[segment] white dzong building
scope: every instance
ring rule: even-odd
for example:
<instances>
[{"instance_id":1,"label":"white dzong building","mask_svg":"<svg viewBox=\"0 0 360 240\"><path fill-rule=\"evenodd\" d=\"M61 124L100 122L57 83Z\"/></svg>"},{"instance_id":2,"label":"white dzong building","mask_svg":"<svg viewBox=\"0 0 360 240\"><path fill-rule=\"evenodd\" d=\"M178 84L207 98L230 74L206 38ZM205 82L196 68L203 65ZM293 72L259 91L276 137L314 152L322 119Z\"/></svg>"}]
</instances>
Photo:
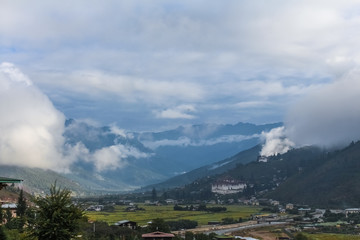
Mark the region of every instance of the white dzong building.
<instances>
[{"instance_id":1,"label":"white dzong building","mask_svg":"<svg viewBox=\"0 0 360 240\"><path fill-rule=\"evenodd\" d=\"M247 185L243 182L229 178L227 178L219 180L212 184L211 190L213 193L224 194L232 194L244 191Z\"/></svg>"}]
</instances>

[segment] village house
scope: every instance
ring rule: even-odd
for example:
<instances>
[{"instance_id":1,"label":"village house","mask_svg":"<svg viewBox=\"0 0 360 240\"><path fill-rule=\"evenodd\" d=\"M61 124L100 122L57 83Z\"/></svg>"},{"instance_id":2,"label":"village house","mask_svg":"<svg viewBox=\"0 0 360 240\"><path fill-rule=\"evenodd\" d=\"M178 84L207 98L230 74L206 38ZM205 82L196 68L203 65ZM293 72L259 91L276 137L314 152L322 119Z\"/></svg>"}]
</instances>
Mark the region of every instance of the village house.
<instances>
[{"instance_id":1,"label":"village house","mask_svg":"<svg viewBox=\"0 0 360 240\"><path fill-rule=\"evenodd\" d=\"M104 207L103 205L92 205L87 208L86 207L86 211L102 211Z\"/></svg>"},{"instance_id":2,"label":"village house","mask_svg":"<svg viewBox=\"0 0 360 240\"><path fill-rule=\"evenodd\" d=\"M172 199L167 199L164 201L168 204L175 204L178 202L176 200Z\"/></svg>"},{"instance_id":3,"label":"village house","mask_svg":"<svg viewBox=\"0 0 360 240\"><path fill-rule=\"evenodd\" d=\"M311 208L299 208L298 210L301 215L305 215L306 213L310 213L311 212Z\"/></svg>"},{"instance_id":4,"label":"village house","mask_svg":"<svg viewBox=\"0 0 360 240\"><path fill-rule=\"evenodd\" d=\"M8 186L8 184L20 183L24 180L11 178L4 177L0 177L0 190ZM9 210L12 216L12 217L16 217L17 204L13 203L6 203L4 204L1 200L1 210L5 211Z\"/></svg>"},{"instance_id":5,"label":"village house","mask_svg":"<svg viewBox=\"0 0 360 240\"><path fill-rule=\"evenodd\" d=\"M115 225L121 227L125 227L135 230L137 227L137 223L133 221L125 220L121 220L123 221L119 221L114 224Z\"/></svg>"},{"instance_id":6,"label":"village house","mask_svg":"<svg viewBox=\"0 0 360 240\"><path fill-rule=\"evenodd\" d=\"M347 218L348 216L348 214L360 213L360 208L347 208L349 209L345 209L345 214Z\"/></svg>"},{"instance_id":7,"label":"village house","mask_svg":"<svg viewBox=\"0 0 360 240\"><path fill-rule=\"evenodd\" d=\"M330 212L333 213L338 214L345 213L345 210L339 209L330 209Z\"/></svg>"},{"instance_id":8,"label":"village house","mask_svg":"<svg viewBox=\"0 0 360 240\"><path fill-rule=\"evenodd\" d=\"M286 209L292 210L293 208L294 210L294 205L290 203L286 204Z\"/></svg>"},{"instance_id":9,"label":"village house","mask_svg":"<svg viewBox=\"0 0 360 240\"><path fill-rule=\"evenodd\" d=\"M5 211L10 210L12 217L16 217L17 204L13 203L5 203L7 204L2 204L1 207L2 210Z\"/></svg>"},{"instance_id":10,"label":"village house","mask_svg":"<svg viewBox=\"0 0 360 240\"><path fill-rule=\"evenodd\" d=\"M246 187L246 183L236 180L230 178L227 178L219 180L212 184L211 189L211 190L213 193L224 194L232 194L240 192L243 192Z\"/></svg>"}]
</instances>

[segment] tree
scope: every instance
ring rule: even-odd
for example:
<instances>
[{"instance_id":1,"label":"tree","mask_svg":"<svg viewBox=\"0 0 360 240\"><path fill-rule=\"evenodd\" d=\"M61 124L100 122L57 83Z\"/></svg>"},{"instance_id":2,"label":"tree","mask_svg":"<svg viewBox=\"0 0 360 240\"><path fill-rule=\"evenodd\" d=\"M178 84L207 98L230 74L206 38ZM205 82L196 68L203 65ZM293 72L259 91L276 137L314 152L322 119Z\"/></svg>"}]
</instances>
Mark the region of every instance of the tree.
<instances>
[{"instance_id":1,"label":"tree","mask_svg":"<svg viewBox=\"0 0 360 240\"><path fill-rule=\"evenodd\" d=\"M1 207L0 210L0 225L3 223L4 219L4 213Z\"/></svg>"},{"instance_id":2,"label":"tree","mask_svg":"<svg viewBox=\"0 0 360 240\"><path fill-rule=\"evenodd\" d=\"M185 240L193 240L194 238L194 233L192 232L186 231L185 234Z\"/></svg>"},{"instance_id":3,"label":"tree","mask_svg":"<svg viewBox=\"0 0 360 240\"><path fill-rule=\"evenodd\" d=\"M150 225L149 223L149 228L150 232L153 232L158 231L163 232L170 233L170 228L168 224L163 220L165 219L157 218L151 221L153 222Z\"/></svg>"},{"instance_id":4,"label":"tree","mask_svg":"<svg viewBox=\"0 0 360 240\"><path fill-rule=\"evenodd\" d=\"M209 239L208 235L207 235L203 233L198 233L194 235L195 240L209 240Z\"/></svg>"},{"instance_id":5,"label":"tree","mask_svg":"<svg viewBox=\"0 0 360 240\"><path fill-rule=\"evenodd\" d=\"M0 226L0 239L3 240L7 240L8 239L6 235L2 226Z\"/></svg>"},{"instance_id":6,"label":"tree","mask_svg":"<svg viewBox=\"0 0 360 240\"><path fill-rule=\"evenodd\" d=\"M68 240L76 235L83 215L83 210L74 204L72 203L70 195L71 191L70 190L57 188L56 183L50 187L50 194L43 197L39 197L34 199L35 204L39 207L36 210L36 219L33 226L29 229L30 235L38 238L38 240Z\"/></svg>"},{"instance_id":7,"label":"tree","mask_svg":"<svg viewBox=\"0 0 360 240\"><path fill-rule=\"evenodd\" d=\"M6 212L6 217L5 215L6 219L6 224L9 225L12 219L12 214L9 207L8 209L7 207Z\"/></svg>"},{"instance_id":8,"label":"tree","mask_svg":"<svg viewBox=\"0 0 360 240\"><path fill-rule=\"evenodd\" d=\"M20 193L18 199L17 205L17 209L16 212L18 217L24 217L27 207L26 205L26 201L23 194L23 190L21 188Z\"/></svg>"},{"instance_id":9,"label":"tree","mask_svg":"<svg viewBox=\"0 0 360 240\"><path fill-rule=\"evenodd\" d=\"M152 191L152 199L154 202L157 198L157 193L155 188L153 188Z\"/></svg>"},{"instance_id":10,"label":"tree","mask_svg":"<svg viewBox=\"0 0 360 240\"><path fill-rule=\"evenodd\" d=\"M171 231L174 231L182 229L189 229L194 228L199 224L197 223L199 222L186 219L181 219L177 221L169 221L165 222L169 225Z\"/></svg>"},{"instance_id":11,"label":"tree","mask_svg":"<svg viewBox=\"0 0 360 240\"><path fill-rule=\"evenodd\" d=\"M297 234L294 239L297 240L308 240L309 238L302 233L301 232Z\"/></svg>"}]
</instances>

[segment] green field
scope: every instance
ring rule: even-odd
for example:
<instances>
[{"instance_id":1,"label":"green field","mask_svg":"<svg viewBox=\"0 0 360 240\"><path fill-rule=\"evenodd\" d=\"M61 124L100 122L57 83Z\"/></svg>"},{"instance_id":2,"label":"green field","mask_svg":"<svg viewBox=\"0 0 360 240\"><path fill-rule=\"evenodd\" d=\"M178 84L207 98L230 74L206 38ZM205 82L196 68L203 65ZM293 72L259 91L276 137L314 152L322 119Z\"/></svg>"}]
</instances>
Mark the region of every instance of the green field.
<instances>
[{"instance_id":1,"label":"green field","mask_svg":"<svg viewBox=\"0 0 360 240\"><path fill-rule=\"evenodd\" d=\"M306 236L310 238L312 240L360 240L360 236L353 235L339 234L333 234L322 233L318 234L306 234Z\"/></svg>"},{"instance_id":2,"label":"green field","mask_svg":"<svg viewBox=\"0 0 360 240\"><path fill-rule=\"evenodd\" d=\"M125 212L126 206L115 206L115 212L86 212L86 216L91 220L104 221L110 224L123 220L129 220L134 221L138 223L138 225L145 225L153 219L160 218L164 219L165 221L185 219L193 220L197 221L199 225L204 225L208 223L208 221L221 221L221 219L228 217L230 218L239 219L239 218L246 219L252 214L259 212L261 208L257 207L250 206L230 205L223 205L227 208L226 212L215 213L211 213L195 211L173 211L173 205L159 206L148 206L140 204L138 206L145 209L145 211L129 212Z\"/></svg>"}]
</instances>

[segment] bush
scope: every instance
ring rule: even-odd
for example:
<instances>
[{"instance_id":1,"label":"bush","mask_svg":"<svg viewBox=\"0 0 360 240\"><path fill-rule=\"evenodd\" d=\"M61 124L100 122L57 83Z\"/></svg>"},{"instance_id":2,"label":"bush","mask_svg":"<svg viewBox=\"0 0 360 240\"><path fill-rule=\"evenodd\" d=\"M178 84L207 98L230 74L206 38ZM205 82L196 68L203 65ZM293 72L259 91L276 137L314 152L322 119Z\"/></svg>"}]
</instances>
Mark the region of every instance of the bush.
<instances>
[{"instance_id":1,"label":"bush","mask_svg":"<svg viewBox=\"0 0 360 240\"><path fill-rule=\"evenodd\" d=\"M294 239L297 240L309 240L309 238L302 233L298 233L295 237Z\"/></svg>"},{"instance_id":2,"label":"bush","mask_svg":"<svg viewBox=\"0 0 360 240\"><path fill-rule=\"evenodd\" d=\"M166 222L169 226L172 232L173 231L174 231L182 229L187 229L196 228L199 222L190 220L184 219L181 220L177 221L168 221Z\"/></svg>"}]
</instances>

